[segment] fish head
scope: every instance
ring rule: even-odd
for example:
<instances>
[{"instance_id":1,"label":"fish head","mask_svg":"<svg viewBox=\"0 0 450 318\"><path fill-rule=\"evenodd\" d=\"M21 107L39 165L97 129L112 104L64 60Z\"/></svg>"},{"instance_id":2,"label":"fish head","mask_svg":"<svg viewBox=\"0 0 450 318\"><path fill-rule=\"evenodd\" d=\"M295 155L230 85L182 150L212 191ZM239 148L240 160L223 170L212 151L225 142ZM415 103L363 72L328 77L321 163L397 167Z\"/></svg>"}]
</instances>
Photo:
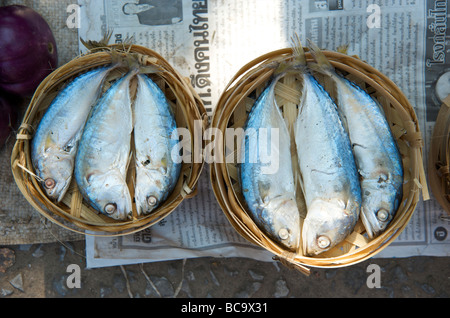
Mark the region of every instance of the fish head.
<instances>
[{"instance_id":1,"label":"fish head","mask_svg":"<svg viewBox=\"0 0 450 318\"><path fill-rule=\"evenodd\" d=\"M272 211L269 216L266 212L266 224L269 224L273 236L275 236L276 241L281 243L290 250L297 251L300 246L300 214L295 200L296 199L284 196L279 196L270 200L270 202L265 206L265 211ZM263 218L265 216L263 211Z\"/></svg>"},{"instance_id":2,"label":"fish head","mask_svg":"<svg viewBox=\"0 0 450 318\"><path fill-rule=\"evenodd\" d=\"M147 171L141 174L137 174L135 191L136 207L139 215L145 215L150 213L154 210L166 199L167 193L167 186L164 185L168 182L164 182L164 175L157 173L151 173Z\"/></svg>"},{"instance_id":3,"label":"fish head","mask_svg":"<svg viewBox=\"0 0 450 318\"><path fill-rule=\"evenodd\" d=\"M37 174L41 180L41 184L48 197L59 202L62 200L69 186L71 181L74 164L73 158L64 153L53 152L49 152L37 160L36 159L35 168Z\"/></svg>"},{"instance_id":4,"label":"fish head","mask_svg":"<svg viewBox=\"0 0 450 318\"><path fill-rule=\"evenodd\" d=\"M362 193L361 218L367 233L370 238L376 237L386 230L387 227L394 217L402 199L402 185L397 189L391 185L387 184L381 184L377 182L371 182L373 183L364 185L364 190Z\"/></svg>"},{"instance_id":5,"label":"fish head","mask_svg":"<svg viewBox=\"0 0 450 318\"><path fill-rule=\"evenodd\" d=\"M127 185L118 173L110 173L104 176L94 176L89 179L89 186L86 190L91 202L96 208L104 214L116 220L124 220L131 217L132 213L132 206L130 193Z\"/></svg>"},{"instance_id":6,"label":"fish head","mask_svg":"<svg viewBox=\"0 0 450 318\"><path fill-rule=\"evenodd\" d=\"M339 199L327 200L317 199L312 201L308 208L307 215L304 222L302 230L302 235L303 251L305 255L312 256L325 252L344 240L349 235L356 223L357 219L357 213L352 212L352 209L359 209L359 204L355 203L345 202Z\"/></svg>"}]
</instances>

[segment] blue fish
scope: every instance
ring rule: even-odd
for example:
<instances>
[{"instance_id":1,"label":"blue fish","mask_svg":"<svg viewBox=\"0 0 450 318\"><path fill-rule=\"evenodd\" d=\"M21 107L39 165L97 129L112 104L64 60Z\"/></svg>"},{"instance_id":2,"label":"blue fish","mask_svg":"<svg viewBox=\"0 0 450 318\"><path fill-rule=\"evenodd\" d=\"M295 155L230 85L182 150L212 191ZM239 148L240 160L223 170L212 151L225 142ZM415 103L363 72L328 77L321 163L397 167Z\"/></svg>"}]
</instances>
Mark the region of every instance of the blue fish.
<instances>
[{"instance_id":1,"label":"blue fish","mask_svg":"<svg viewBox=\"0 0 450 318\"><path fill-rule=\"evenodd\" d=\"M83 196L96 210L116 220L124 220L132 217L132 199L126 181L127 168L130 161L131 136L133 128L130 89L130 81L136 74L138 70L132 70L114 83L98 101L86 123L80 142L76 157L74 174L80 191Z\"/></svg>"},{"instance_id":2,"label":"blue fish","mask_svg":"<svg viewBox=\"0 0 450 318\"><path fill-rule=\"evenodd\" d=\"M403 191L403 168L402 159L388 122L381 107L366 91L335 72L334 68L321 51L314 43L310 43L311 52L317 63L317 70L330 77L335 83L337 94L337 103L342 120L347 128L352 147L356 165L359 173L362 193L361 219L370 238L376 237L382 233L393 219L402 199Z\"/></svg>"},{"instance_id":3,"label":"blue fish","mask_svg":"<svg viewBox=\"0 0 450 318\"><path fill-rule=\"evenodd\" d=\"M31 157L34 168L48 197L59 202L64 196L72 179L75 157L79 141L88 116L98 97L104 80L107 75L115 66L106 66L89 71L77 77L59 92L46 111L38 126L35 134L31 142Z\"/></svg>"},{"instance_id":4,"label":"blue fish","mask_svg":"<svg viewBox=\"0 0 450 318\"><path fill-rule=\"evenodd\" d=\"M361 189L349 138L340 119L336 105L326 91L315 79L310 73L302 72L303 84L302 94L297 118L295 124L295 140L297 147L298 161L302 179L301 183L307 209L307 214L302 227L302 241L304 254L312 256L322 253L342 242L352 231L359 217L361 201Z\"/></svg>"},{"instance_id":5,"label":"blue fish","mask_svg":"<svg viewBox=\"0 0 450 318\"><path fill-rule=\"evenodd\" d=\"M133 116L134 120L134 138L136 158L136 172L135 199L137 211L139 215L148 214L161 204L168 196L176 185L180 174L181 166L181 161L179 156L180 148L176 122L165 95L161 89L146 75L137 75L138 83L136 99L135 99Z\"/></svg>"},{"instance_id":6,"label":"blue fish","mask_svg":"<svg viewBox=\"0 0 450 318\"><path fill-rule=\"evenodd\" d=\"M239 168L241 187L248 209L249 214L261 230L273 240L289 250L296 251L300 248L300 215L296 201L295 186L290 149L290 137L286 124L276 103L274 92L275 86L281 75L277 75L264 90L253 106L249 114L245 127L245 137L242 142L240 164ZM270 158L266 153L270 152Z\"/></svg>"}]
</instances>

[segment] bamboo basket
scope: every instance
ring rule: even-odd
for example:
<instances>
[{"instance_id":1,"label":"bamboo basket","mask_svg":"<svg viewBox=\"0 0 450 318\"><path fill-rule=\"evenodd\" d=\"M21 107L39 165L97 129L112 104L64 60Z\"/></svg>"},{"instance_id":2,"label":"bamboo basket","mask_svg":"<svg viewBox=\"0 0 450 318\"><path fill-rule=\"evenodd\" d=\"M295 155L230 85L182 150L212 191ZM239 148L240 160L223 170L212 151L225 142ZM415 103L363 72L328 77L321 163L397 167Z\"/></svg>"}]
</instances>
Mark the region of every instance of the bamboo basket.
<instances>
[{"instance_id":1,"label":"bamboo basket","mask_svg":"<svg viewBox=\"0 0 450 318\"><path fill-rule=\"evenodd\" d=\"M421 190L424 199L429 199L423 165L422 149L423 143L417 118L413 108L395 84L384 75L358 58L331 51L323 51L333 66L379 101L383 108L401 152L405 174L403 189L403 199L395 216L384 233L370 241L360 220L352 232L341 244L318 256L312 257L304 256L300 250L294 253L285 249L273 241L258 228L245 209L245 204L239 183L236 153L239 146L236 141L231 145L227 145L227 139L218 140L216 147L224 157L212 164L210 176L214 193L229 221L239 234L249 241L264 248L274 254L274 259L281 261L286 266L295 268L308 275L311 267L327 268L348 266L367 259L378 253L396 239L408 223L418 202ZM224 135L226 128L244 127L249 112L256 99L265 87L274 70L273 64L292 58L292 50L288 48L271 52L259 57L242 67L227 85L219 100L212 119L211 126L220 129ZM297 113L297 106L300 96L301 80L294 75L287 75L275 86L275 97L291 133ZM336 95L331 81L316 75L333 98ZM297 201L301 212L301 221L306 216L306 207L302 195L298 195ZM311 55L305 47L307 61L314 61ZM297 181L297 194L301 192Z\"/></svg>"},{"instance_id":2,"label":"bamboo basket","mask_svg":"<svg viewBox=\"0 0 450 318\"><path fill-rule=\"evenodd\" d=\"M130 234L146 228L158 222L171 213L183 200L196 194L196 185L204 164L203 162L195 162L192 157L191 163L183 162L179 179L174 189L163 204L148 215L142 216L137 216L134 202L132 219L124 221L115 220L95 211L88 203L84 201L73 178L68 190L61 202L57 204L46 196L35 176L30 156L30 146L34 131L47 108L58 92L66 83L82 73L94 68L112 63L111 51L113 50L123 56L132 52L138 59L140 64L148 66L153 65L163 71L151 75L153 79L163 90L175 114L177 126L188 128L192 136L194 129L204 132L207 122L207 114L202 102L191 86L189 80L184 78L159 54L147 48L141 46L128 44L122 44L93 48L86 54L78 57L57 69L44 79L36 90L31 100L17 134L17 139L11 155L11 165L14 178L20 190L29 203L41 214L56 224L78 233L102 236L110 236ZM127 179L132 198L134 196L133 181L134 163L130 161ZM103 88L104 92L110 85L112 81L123 73L119 68L108 75ZM136 86L131 83L131 93L135 92ZM191 144L195 141L192 137Z\"/></svg>"},{"instance_id":3,"label":"bamboo basket","mask_svg":"<svg viewBox=\"0 0 450 318\"><path fill-rule=\"evenodd\" d=\"M431 191L443 209L450 215L450 94L443 102L439 111L435 124L430 145L428 163L428 174Z\"/></svg>"}]
</instances>

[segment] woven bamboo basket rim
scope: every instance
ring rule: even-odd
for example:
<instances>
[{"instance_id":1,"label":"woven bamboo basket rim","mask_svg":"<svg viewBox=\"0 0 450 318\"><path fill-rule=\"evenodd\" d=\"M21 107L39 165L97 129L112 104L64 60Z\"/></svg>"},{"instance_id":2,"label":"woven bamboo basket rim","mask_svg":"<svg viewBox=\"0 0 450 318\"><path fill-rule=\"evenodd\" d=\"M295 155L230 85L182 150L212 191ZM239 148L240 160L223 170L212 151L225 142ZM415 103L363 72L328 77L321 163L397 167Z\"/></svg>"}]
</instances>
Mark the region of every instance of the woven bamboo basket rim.
<instances>
[{"instance_id":1,"label":"woven bamboo basket rim","mask_svg":"<svg viewBox=\"0 0 450 318\"><path fill-rule=\"evenodd\" d=\"M171 95L169 100L176 113L177 124L187 128L193 134L194 128L200 121L202 133L206 128L208 119L206 110L201 99L191 86L189 80L183 77L158 53L143 46L131 44L115 44L92 49L87 53L79 56L56 69L41 82L34 94L24 115L22 123L17 132L16 141L11 154L11 165L13 176L20 191L35 210L54 223L67 229L78 233L99 236L117 236L131 234L142 230L158 222L170 214L184 199L197 195L196 186L205 162L195 162L192 157L191 163L183 163L179 179L174 189L164 203L151 214L137 217L135 210L132 220L118 221L102 215L97 212L84 201L73 178L69 190L58 205L46 196L35 176L30 155L30 143L37 125L45 110L56 95L57 91L68 81L78 75L91 69L113 63L111 51L123 56L131 52L136 57L141 65L155 66L160 70L155 77L165 89L166 96ZM193 137L190 144L194 143ZM133 194L131 183L130 190Z\"/></svg>"},{"instance_id":2,"label":"woven bamboo basket rim","mask_svg":"<svg viewBox=\"0 0 450 318\"><path fill-rule=\"evenodd\" d=\"M295 268L304 273L309 274L309 267L341 267L351 265L365 260L378 253L398 237L410 220L417 204L421 192L424 200L429 199L429 195L423 165L423 156L422 151L423 143L417 117L413 108L407 99L396 85L386 76L363 61L356 57L332 51L322 51L334 67L355 79L364 82L378 94L377 98L382 99L391 106L384 111L388 117L393 111L404 126L394 132L398 143L401 138L403 148L408 145L407 169L410 175L400 208L384 233L369 241L364 235L364 229L360 221L355 228L355 231L341 244L319 257L310 257L283 249L264 234L256 225L245 211L244 205L239 197L240 188L232 176L233 172L229 164L224 160L212 164L210 175L213 190L219 204L230 222L240 235L249 241L264 248L274 254L274 258L280 261L286 266ZM242 67L230 81L224 90L218 102L212 117L211 126L224 131L228 126L235 112L239 112L238 118L245 117L239 121L241 128L247 116L242 109L250 93L261 90L270 78L274 70L273 64L292 58L292 49L288 48L267 53L255 59ZM218 139L216 147L222 154L226 154L226 145L224 139ZM305 47L307 61L312 62L313 58ZM349 249L336 253L332 251L344 248ZM280 91L290 89L280 85ZM254 100L246 107L248 112Z\"/></svg>"},{"instance_id":3,"label":"woven bamboo basket rim","mask_svg":"<svg viewBox=\"0 0 450 318\"><path fill-rule=\"evenodd\" d=\"M450 215L450 94L444 100L439 110L431 138L428 161L428 172L430 188L434 196L444 210Z\"/></svg>"}]
</instances>

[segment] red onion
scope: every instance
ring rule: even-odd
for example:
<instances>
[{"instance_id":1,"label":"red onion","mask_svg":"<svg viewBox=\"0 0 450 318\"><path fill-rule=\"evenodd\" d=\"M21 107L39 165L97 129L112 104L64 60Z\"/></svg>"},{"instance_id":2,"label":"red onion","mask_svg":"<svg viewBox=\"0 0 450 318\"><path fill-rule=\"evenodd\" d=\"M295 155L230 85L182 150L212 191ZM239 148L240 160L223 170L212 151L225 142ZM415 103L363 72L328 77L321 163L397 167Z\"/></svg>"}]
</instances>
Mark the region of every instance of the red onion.
<instances>
[{"instance_id":1,"label":"red onion","mask_svg":"<svg viewBox=\"0 0 450 318\"><path fill-rule=\"evenodd\" d=\"M8 6L0 7L0 89L12 93L24 96L32 95L40 82L57 66L57 49L55 39L49 26L45 20L35 11L28 7L19 5Z\"/></svg>"}]
</instances>

